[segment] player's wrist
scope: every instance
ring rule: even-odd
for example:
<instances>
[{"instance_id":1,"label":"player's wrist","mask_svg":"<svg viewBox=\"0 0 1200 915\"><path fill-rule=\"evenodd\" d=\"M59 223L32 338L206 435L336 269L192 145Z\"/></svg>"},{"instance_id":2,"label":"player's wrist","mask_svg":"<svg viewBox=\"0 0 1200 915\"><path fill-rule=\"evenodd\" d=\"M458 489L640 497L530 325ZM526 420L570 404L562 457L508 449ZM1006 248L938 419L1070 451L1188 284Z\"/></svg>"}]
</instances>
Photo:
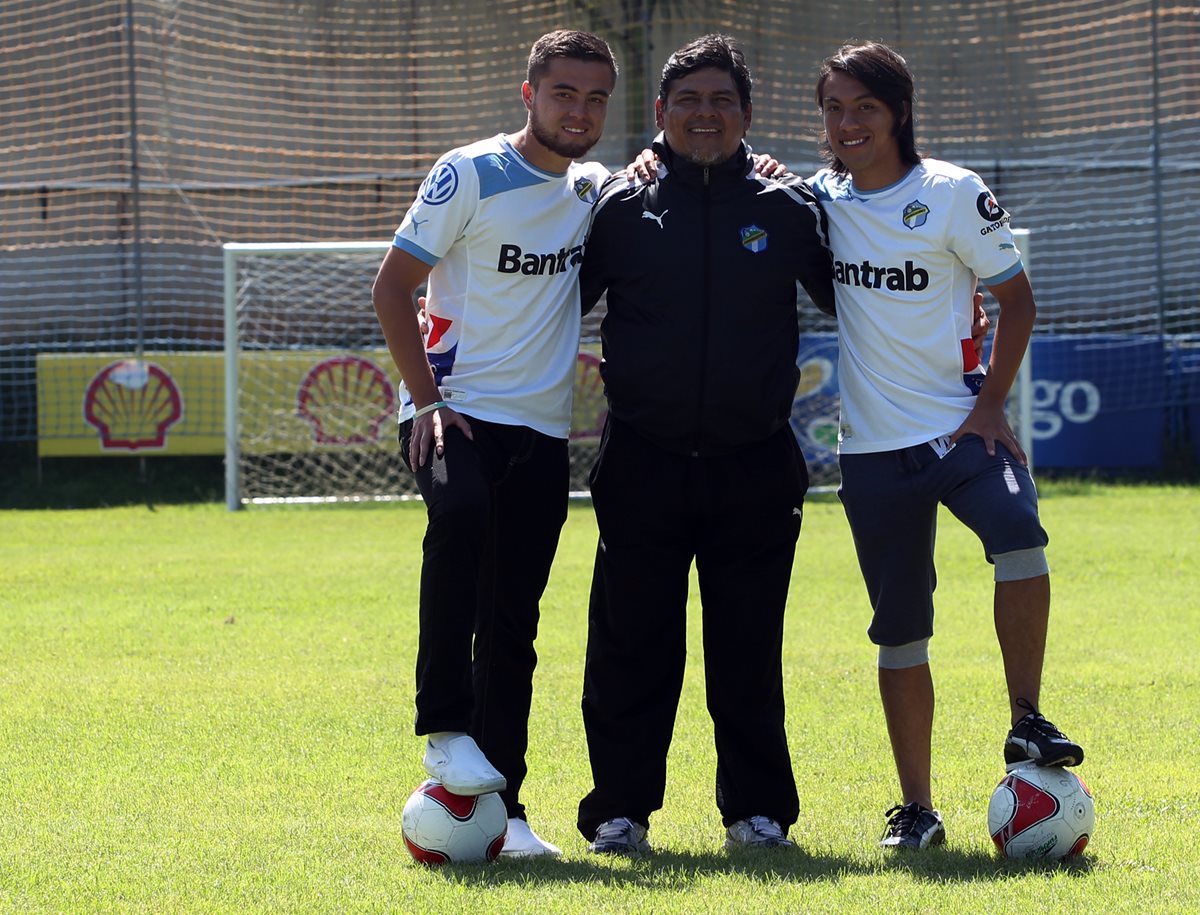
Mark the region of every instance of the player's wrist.
<instances>
[{"instance_id":1,"label":"player's wrist","mask_svg":"<svg viewBox=\"0 0 1200 915\"><path fill-rule=\"evenodd\" d=\"M448 404L442 400L438 400L419 408L414 412L413 417L414 420L440 409L447 408Z\"/></svg>"}]
</instances>

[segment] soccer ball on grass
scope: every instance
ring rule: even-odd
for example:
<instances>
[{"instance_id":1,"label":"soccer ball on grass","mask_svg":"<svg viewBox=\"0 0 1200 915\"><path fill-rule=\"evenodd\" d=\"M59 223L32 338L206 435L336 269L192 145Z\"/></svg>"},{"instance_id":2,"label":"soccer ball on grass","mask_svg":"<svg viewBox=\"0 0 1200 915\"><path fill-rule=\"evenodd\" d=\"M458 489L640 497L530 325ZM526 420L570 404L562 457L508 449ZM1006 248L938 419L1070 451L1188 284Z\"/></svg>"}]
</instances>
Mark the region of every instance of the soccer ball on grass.
<instances>
[{"instance_id":1,"label":"soccer ball on grass","mask_svg":"<svg viewBox=\"0 0 1200 915\"><path fill-rule=\"evenodd\" d=\"M491 862L497 858L503 846L507 830L507 812L503 802L496 792L475 796L466 796L450 793L439 781L427 780L414 791L404 806L402 814L402 833L407 848L418 862L431 866L451 864Z\"/></svg>"},{"instance_id":2,"label":"soccer ball on grass","mask_svg":"<svg viewBox=\"0 0 1200 915\"><path fill-rule=\"evenodd\" d=\"M1015 859L1061 859L1079 854L1087 844L1094 829L1095 817L1093 800L1089 789L1080 777L1062 767L1040 767L1030 764L1008 773L993 792L988 809L988 830L1002 856Z\"/></svg>"}]
</instances>

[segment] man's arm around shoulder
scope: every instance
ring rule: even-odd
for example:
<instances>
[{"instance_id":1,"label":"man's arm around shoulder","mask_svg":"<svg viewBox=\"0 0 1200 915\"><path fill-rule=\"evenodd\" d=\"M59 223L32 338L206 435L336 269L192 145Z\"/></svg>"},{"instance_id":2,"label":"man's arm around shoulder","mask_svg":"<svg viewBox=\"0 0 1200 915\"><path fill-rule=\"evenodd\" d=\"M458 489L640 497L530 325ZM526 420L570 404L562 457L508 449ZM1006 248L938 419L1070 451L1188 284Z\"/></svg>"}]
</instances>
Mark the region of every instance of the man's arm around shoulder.
<instances>
[{"instance_id":1,"label":"man's arm around shoulder","mask_svg":"<svg viewBox=\"0 0 1200 915\"><path fill-rule=\"evenodd\" d=\"M602 185L598 199L593 206L588 236L585 242L584 256L580 274L581 311L586 315L592 310L608 287L613 253L609 238L614 231L613 222L617 217L614 204L636 195L642 186L637 178L628 176L623 172L617 172L608 178Z\"/></svg>"},{"instance_id":2,"label":"man's arm around shoulder","mask_svg":"<svg viewBox=\"0 0 1200 915\"><path fill-rule=\"evenodd\" d=\"M827 315L836 316L836 306L834 293L832 255L829 246L827 217L815 193L805 180L798 176L789 174L779 178L770 179L773 183L784 186L805 209L806 217L812 219L813 243L801 245L798 254L797 277L817 308Z\"/></svg>"}]
</instances>

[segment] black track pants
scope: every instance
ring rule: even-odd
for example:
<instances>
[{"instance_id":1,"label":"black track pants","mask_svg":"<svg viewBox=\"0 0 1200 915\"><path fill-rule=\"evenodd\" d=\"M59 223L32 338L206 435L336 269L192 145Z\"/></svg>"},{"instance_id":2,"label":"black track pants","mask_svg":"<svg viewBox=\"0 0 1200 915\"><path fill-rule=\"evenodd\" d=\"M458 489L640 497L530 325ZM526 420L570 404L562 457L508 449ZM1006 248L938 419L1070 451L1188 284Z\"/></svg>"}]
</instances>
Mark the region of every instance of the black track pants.
<instances>
[{"instance_id":1,"label":"black track pants","mask_svg":"<svg viewBox=\"0 0 1200 915\"><path fill-rule=\"evenodd\" d=\"M525 759L540 602L566 515L569 465L566 440L552 438L522 426L509 426L469 418L475 440L469 441L455 427L447 430L444 455L433 459L414 474L428 511L420 586L420 628L416 674L416 734L458 729L469 732L509 783L502 795L510 816L524 815L518 793L527 771ZM406 454L410 423L401 429L401 445Z\"/></svg>"},{"instance_id":2,"label":"black track pants","mask_svg":"<svg viewBox=\"0 0 1200 915\"><path fill-rule=\"evenodd\" d=\"M595 787L579 807L579 830L590 840L600 822L622 816L647 824L651 813L662 806L666 783L666 763L684 672L689 568L696 561L701 597L707 704L713 723L717 756L716 797L725 825L753 815L768 815L787 827L797 820L798 802L784 727L782 656L783 618L807 480L803 458L788 427L761 443L722 457L689 457L664 451L611 418L593 474L592 495L600 532L589 612L589 628L582 708Z\"/></svg>"}]
</instances>

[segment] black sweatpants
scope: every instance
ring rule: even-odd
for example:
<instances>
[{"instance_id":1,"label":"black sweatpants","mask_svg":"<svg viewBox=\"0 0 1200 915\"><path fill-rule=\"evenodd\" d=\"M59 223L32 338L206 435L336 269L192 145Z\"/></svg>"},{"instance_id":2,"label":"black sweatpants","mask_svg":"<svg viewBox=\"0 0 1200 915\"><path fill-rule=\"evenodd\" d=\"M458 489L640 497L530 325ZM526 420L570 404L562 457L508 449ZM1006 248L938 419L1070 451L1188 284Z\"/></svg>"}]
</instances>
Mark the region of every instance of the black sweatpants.
<instances>
[{"instance_id":1,"label":"black sweatpants","mask_svg":"<svg viewBox=\"0 0 1200 915\"><path fill-rule=\"evenodd\" d=\"M419 608L420 629L416 670L416 734L453 730L470 732L491 763L507 778L507 788L501 794L510 816L524 816L518 793L527 771L525 759L540 603L567 511L569 471L567 440L550 437L523 426L509 426L467 417L475 439L471 442L456 428L447 429L444 452L414 472L427 508L428 524L424 539ZM401 447L407 457L411 422L401 426Z\"/></svg>"},{"instance_id":2,"label":"black sweatpants","mask_svg":"<svg viewBox=\"0 0 1200 915\"><path fill-rule=\"evenodd\" d=\"M787 828L798 816L798 801L784 726L782 635L785 604L808 479L802 454L787 426L765 441L721 457L693 457L663 451L621 422L610 418L593 474L592 494L600 535L592 587L582 709L595 788L580 802L578 828L590 840L601 822L624 815L647 826L650 814L662 806L666 783L666 761L684 674L689 569L695 559L701 595L707 707L713 722L717 756L716 801L726 826L753 815L769 815Z\"/></svg>"}]
</instances>

